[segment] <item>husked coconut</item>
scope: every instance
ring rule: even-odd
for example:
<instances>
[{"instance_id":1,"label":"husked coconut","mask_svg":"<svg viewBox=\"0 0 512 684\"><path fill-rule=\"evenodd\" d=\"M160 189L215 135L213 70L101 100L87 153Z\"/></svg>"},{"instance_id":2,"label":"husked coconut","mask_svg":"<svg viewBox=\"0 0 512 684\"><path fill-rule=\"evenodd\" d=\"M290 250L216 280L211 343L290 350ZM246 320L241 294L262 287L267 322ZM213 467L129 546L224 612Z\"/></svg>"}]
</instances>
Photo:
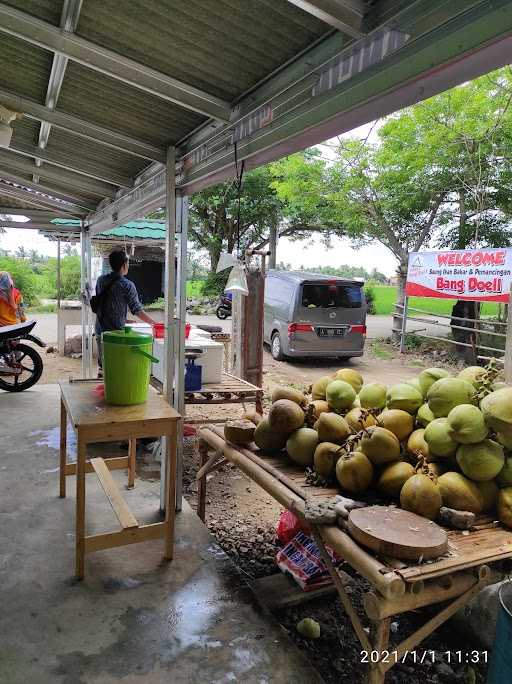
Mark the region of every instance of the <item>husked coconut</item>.
<instances>
[{"instance_id":1,"label":"husked coconut","mask_svg":"<svg viewBox=\"0 0 512 684\"><path fill-rule=\"evenodd\" d=\"M303 426L305 419L305 415L303 410L297 403L287 399L281 399L273 403L269 411L268 418L269 425L274 431L286 434L289 434L295 430Z\"/></svg>"}]
</instances>

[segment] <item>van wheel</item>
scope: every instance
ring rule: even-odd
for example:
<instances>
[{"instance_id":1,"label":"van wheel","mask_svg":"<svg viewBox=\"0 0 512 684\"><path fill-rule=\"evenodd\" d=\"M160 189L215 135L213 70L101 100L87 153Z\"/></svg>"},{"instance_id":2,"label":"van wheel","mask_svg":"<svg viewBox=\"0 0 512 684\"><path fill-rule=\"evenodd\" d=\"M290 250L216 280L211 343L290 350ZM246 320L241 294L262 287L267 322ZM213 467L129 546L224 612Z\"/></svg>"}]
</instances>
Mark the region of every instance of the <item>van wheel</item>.
<instances>
[{"instance_id":1,"label":"van wheel","mask_svg":"<svg viewBox=\"0 0 512 684\"><path fill-rule=\"evenodd\" d=\"M280 336L278 332L276 332L272 335L271 342L271 354L274 359L278 361L283 361L285 357L282 351Z\"/></svg>"}]
</instances>

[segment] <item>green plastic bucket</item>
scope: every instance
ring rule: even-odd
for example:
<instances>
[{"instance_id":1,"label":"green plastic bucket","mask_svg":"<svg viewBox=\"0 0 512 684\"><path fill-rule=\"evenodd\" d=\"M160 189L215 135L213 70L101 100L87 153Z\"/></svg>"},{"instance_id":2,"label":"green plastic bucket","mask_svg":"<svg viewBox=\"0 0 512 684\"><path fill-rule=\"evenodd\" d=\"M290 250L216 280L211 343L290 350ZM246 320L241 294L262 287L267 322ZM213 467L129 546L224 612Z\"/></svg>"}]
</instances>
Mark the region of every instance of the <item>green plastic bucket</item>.
<instances>
[{"instance_id":1,"label":"green plastic bucket","mask_svg":"<svg viewBox=\"0 0 512 684\"><path fill-rule=\"evenodd\" d=\"M147 401L148 391L152 362L159 362L152 354L153 340L151 335L135 332L128 326L124 330L104 332L102 336L103 350L103 371L105 391L105 399L107 403L117 405L130 405L141 404Z\"/></svg>"}]
</instances>

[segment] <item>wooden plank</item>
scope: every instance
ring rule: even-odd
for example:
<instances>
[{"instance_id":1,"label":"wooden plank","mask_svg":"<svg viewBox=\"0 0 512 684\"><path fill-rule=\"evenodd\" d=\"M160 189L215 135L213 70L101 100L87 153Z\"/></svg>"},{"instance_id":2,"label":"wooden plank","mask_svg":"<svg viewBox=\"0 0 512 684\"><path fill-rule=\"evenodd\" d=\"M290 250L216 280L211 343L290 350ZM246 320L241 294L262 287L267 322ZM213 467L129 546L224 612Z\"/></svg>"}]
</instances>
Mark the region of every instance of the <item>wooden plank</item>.
<instances>
[{"instance_id":1,"label":"wooden plank","mask_svg":"<svg viewBox=\"0 0 512 684\"><path fill-rule=\"evenodd\" d=\"M272 610L279 608L294 606L303 604L319 597L329 596L335 594L336 590L333 584L318 588L312 591L305 591L289 577L281 573L277 573L272 575L256 579L252 585L252 589L260 603ZM346 573L341 572L341 579L344 584L351 584L352 580Z\"/></svg>"},{"instance_id":2,"label":"wooden plank","mask_svg":"<svg viewBox=\"0 0 512 684\"><path fill-rule=\"evenodd\" d=\"M160 539L164 537L166 524L162 522L146 525L135 528L129 528L114 532L110 532L87 536L85 539L85 552L89 553L101 550L152 540Z\"/></svg>"},{"instance_id":3,"label":"wooden plank","mask_svg":"<svg viewBox=\"0 0 512 684\"><path fill-rule=\"evenodd\" d=\"M64 402L61 397L60 406L60 445L59 460L60 464L59 477L59 496L63 499L66 495L66 477L67 447L67 410Z\"/></svg>"},{"instance_id":4,"label":"wooden plank","mask_svg":"<svg viewBox=\"0 0 512 684\"><path fill-rule=\"evenodd\" d=\"M111 474L102 458L93 458L90 462L109 501L123 529L138 527L138 522L128 507L125 501L122 497Z\"/></svg>"},{"instance_id":5,"label":"wooden plank","mask_svg":"<svg viewBox=\"0 0 512 684\"><path fill-rule=\"evenodd\" d=\"M76 489L76 510L75 530L76 537L75 572L77 579L83 579L85 571L85 512L86 480L85 475L86 453L86 444L81 438L79 432L77 444L77 466Z\"/></svg>"},{"instance_id":6,"label":"wooden plank","mask_svg":"<svg viewBox=\"0 0 512 684\"><path fill-rule=\"evenodd\" d=\"M127 456L119 457L105 458L103 459L109 470L114 470L123 469L127 468L129 464L129 460ZM75 475L77 466L76 467L76 463L67 463L65 467L65 475ZM85 472L90 473L95 472L93 467L90 462L86 462L85 467Z\"/></svg>"}]
</instances>

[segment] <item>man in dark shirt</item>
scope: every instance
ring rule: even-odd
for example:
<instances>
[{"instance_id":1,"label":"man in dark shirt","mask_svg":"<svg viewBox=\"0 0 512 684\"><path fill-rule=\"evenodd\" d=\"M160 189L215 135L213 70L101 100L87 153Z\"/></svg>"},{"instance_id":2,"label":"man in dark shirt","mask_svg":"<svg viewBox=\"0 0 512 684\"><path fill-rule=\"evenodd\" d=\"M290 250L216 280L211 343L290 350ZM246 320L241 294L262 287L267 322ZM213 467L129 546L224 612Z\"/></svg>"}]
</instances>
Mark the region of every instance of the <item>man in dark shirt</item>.
<instances>
[{"instance_id":1,"label":"man in dark shirt","mask_svg":"<svg viewBox=\"0 0 512 684\"><path fill-rule=\"evenodd\" d=\"M123 329L127 320L128 308L132 314L152 326L157 322L144 312L134 283L126 278L129 268L129 258L123 250L115 250L109 256L109 263L113 272L99 277L96 286L96 295L100 294L105 288L110 287L97 312L95 329L98 352L98 365L102 368L102 353L101 334L106 331L119 330Z\"/></svg>"}]
</instances>

